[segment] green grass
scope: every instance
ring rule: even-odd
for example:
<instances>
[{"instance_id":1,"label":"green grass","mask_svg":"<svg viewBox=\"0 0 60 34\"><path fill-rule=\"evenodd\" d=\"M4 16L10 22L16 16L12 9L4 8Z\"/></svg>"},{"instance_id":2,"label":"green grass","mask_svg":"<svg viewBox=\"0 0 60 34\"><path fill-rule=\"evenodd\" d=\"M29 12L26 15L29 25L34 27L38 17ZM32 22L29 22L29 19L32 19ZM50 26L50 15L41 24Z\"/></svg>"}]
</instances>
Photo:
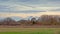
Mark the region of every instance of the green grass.
<instances>
[{"instance_id":1,"label":"green grass","mask_svg":"<svg viewBox=\"0 0 60 34\"><path fill-rule=\"evenodd\" d=\"M1 34L60 34L60 28L0 28L0 30L2 30L0 33ZM3 31L5 32L2 32Z\"/></svg>"},{"instance_id":2,"label":"green grass","mask_svg":"<svg viewBox=\"0 0 60 34\"><path fill-rule=\"evenodd\" d=\"M52 32L0 32L0 34L55 34Z\"/></svg>"}]
</instances>

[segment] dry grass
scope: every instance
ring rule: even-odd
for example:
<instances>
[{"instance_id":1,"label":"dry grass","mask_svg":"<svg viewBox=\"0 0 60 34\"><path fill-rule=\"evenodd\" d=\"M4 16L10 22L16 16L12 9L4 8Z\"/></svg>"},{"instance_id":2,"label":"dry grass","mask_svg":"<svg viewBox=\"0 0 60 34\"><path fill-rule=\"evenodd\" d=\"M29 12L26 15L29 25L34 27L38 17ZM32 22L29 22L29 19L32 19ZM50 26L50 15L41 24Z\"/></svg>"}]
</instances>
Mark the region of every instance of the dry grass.
<instances>
[{"instance_id":1,"label":"dry grass","mask_svg":"<svg viewBox=\"0 0 60 34\"><path fill-rule=\"evenodd\" d=\"M26 32L30 33L34 33L32 32L37 33L35 32L44 33L49 33L52 34L50 33L55 34L60 34L60 27L58 26L53 26L55 27L51 26L7 26L3 27L5 26L0 26L0 32L17 32L28 33Z\"/></svg>"}]
</instances>

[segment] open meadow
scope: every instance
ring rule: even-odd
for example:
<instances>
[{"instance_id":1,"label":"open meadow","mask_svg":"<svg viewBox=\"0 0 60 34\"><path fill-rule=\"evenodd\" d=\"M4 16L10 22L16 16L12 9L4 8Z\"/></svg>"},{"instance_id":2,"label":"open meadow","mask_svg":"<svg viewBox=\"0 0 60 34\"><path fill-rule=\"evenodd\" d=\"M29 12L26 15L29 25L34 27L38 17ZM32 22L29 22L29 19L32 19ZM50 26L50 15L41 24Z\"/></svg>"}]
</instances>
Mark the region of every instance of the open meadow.
<instances>
[{"instance_id":1,"label":"open meadow","mask_svg":"<svg viewBox=\"0 0 60 34\"><path fill-rule=\"evenodd\" d=\"M0 34L60 34L60 0L0 0Z\"/></svg>"},{"instance_id":2,"label":"open meadow","mask_svg":"<svg viewBox=\"0 0 60 34\"><path fill-rule=\"evenodd\" d=\"M53 28L49 27L51 28L47 27L41 27L43 26L39 27L35 28L37 27L13 27L15 26L11 27L12 26L8 27L0 27L0 34L60 34L60 28L55 28L55 27Z\"/></svg>"}]
</instances>

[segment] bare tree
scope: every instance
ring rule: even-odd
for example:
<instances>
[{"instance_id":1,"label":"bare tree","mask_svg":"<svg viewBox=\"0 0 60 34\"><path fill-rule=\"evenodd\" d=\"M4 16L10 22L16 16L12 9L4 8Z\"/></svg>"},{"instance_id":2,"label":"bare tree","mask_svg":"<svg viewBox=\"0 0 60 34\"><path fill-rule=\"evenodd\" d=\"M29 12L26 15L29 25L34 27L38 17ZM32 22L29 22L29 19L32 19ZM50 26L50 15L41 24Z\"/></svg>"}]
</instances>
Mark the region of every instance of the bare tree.
<instances>
[{"instance_id":1,"label":"bare tree","mask_svg":"<svg viewBox=\"0 0 60 34\"><path fill-rule=\"evenodd\" d=\"M36 18L32 18L31 20L32 24L36 24Z\"/></svg>"}]
</instances>

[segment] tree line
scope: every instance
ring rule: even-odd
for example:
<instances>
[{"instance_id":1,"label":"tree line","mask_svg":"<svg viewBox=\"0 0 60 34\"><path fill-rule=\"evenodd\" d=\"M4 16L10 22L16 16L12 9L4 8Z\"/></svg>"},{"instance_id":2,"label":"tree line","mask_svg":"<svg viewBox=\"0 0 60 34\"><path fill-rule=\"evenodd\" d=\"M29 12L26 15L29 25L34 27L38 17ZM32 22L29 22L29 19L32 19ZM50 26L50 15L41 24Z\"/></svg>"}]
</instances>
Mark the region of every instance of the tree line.
<instances>
[{"instance_id":1,"label":"tree line","mask_svg":"<svg viewBox=\"0 0 60 34\"><path fill-rule=\"evenodd\" d=\"M20 25L60 25L60 15L41 15L40 18L39 16L37 20L35 17L31 18L31 20L27 19L29 20L24 20L24 19L17 21L16 21L11 18L10 17L6 18L5 19L0 21L0 25L9 25L13 26Z\"/></svg>"}]
</instances>

